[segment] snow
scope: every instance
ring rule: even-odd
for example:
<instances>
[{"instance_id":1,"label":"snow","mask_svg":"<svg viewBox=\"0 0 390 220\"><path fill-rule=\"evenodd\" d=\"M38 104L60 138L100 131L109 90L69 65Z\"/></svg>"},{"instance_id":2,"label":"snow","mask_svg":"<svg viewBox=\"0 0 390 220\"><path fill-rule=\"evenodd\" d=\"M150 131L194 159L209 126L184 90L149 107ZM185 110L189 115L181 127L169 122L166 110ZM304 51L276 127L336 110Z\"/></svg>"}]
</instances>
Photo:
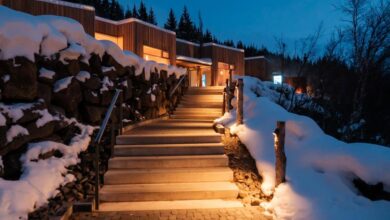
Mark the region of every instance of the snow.
<instances>
[{"instance_id":1,"label":"snow","mask_svg":"<svg viewBox=\"0 0 390 220\"><path fill-rule=\"evenodd\" d=\"M246 146L255 160L259 173L263 178L262 188L263 192L269 195L273 194L273 200L260 204L277 219L390 219L390 201L372 201L358 194L357 190L353 185L352 180L357 176L369 184L383 183L385 190L390 191L390 173L386 171L390 165L390 149L383 146L361 143L348 144L326 135L312 119L291 113L275 103L269 93L259 97L257 93L265 83L251 77L244 77L244 125L235 125L235 109L215 121L230 128L231 133L237 135ZM275 189L274 185L275 171L274 139L273 134L277 121L286 121L286 140L285 147L287 159L287 182L280 185Z\"/></svg>"},{"instance_id":2,"label":"snow","mask_svg":"<svg viewBox=\"0 0 390 220\"><path fill-rule=\"evenodd\" d=\"M40 114L41 117L36 121L36 125L38 129L39 128L50 122L55 120L59 120L59 118L50 114L47 109L43 109L45 110L37 110L33 112L36 113Z\"/></svg>"},{"instance_id":3,"label":"snow","mask_svg":"<svg viewBox=\"0 0 390 220\"><path fill-rule=\"evenodd\" d=\"M57 93L58 92L62 90L67 88L71 83L73 78L73 76L68 76L70 77L66 77L55 82L54 86L53 91Z\"/></svg>"},{"instance_id":4,"label":"snow","mask_svg":"<svg viewBox=\"0 0 390 220\"><path fill-rule=\"evenodd\" d=\"M66 64L68 60L80 59L87 64L91 54L96 54L101 57L106 53L110 55L122 66L135 66L137 74L141 74L144 70L148 80L151 72L164 70L168 71L169 75L176 74L176 77L186 74L186 69L163 64L152 63L143 59L131 52L127 51L122 51L114 42L102 40L102 41L97 40L85 33L84 29L80 23L70 18L48 15L35 16L12 10L4 6L0 6L0 60L6 60L19 56L23 56L32 61L35 61L35 53L52 59L59 52L61 61Z\"/></svg>"},{"instance_id":5,"label":"snow","mask_svg":"<svg viewBox=\"0 0 390 220\"><path fill-rule=\"evenodd\" d=\"M115 85L114 84L107 76L105 76L102 81L102 88L100 90L101 95L104 91L109 91L109 88L111 88Z\"/></svg>"},{"instance_id":6,"label":"snow","mask_svg":"<svg viewBox=\"0 0 390 220\"><path fill-rule=\"evenodd\" d=\"M53 71L49 70L45 68L41 68L39 71L39 77L43 78L52 79L54 78L52 77L54 77L56 73Z\"/></svg>"},{"instance_id":7,"label":"snow","mask_svg":"<svg viewBox=\"0 0 390 220\"><path fill-rule=\"evenodd\" d=\"M5 126L6 124L6 119L2 113L0 111L0 126Z\"/></svg>"},{"instance_id":8,"label":"snow","mask_svg":"<svg viewBox=\"0 0 390 220\"><path fill-rule=\"evenodd\" d=\"M8 130L6 134L7 143L9 143L13 141L13 139L19 136L29 135L29 133L27 129L19 125L12 125Z\"/></svg>"},{"instance_id":9,"label":"snow","mask_svg":"<svg viewBox=\"0 0 390 220\"><path fill-rule=\"evenodd\" d=\"M92 135L93 127L75 123L81 129L81 133L72 138L71 143L68 145L51 141L46 141L29 144L27 152L21 158L23 173L21 177L18 181L11 181L0 179L0 219L27 219L28 212L32 211L37 207L39 207L47 203L49 198L55 196L58 192L57 187L75 180L75 177L71 174L67 174L67 167L79 163L78 153L86 150L91 140L90 136ZM59 150L64 156L60 158L52 157L45 160L40 160L39 155L53 150ZM67 120L70 123L76 120Z\"/></svg>"},{"instance_id":10,"label":"snow","mask_svg":"<svg viewBox=\"0 0 390 220\"><path fill-rule=\"evenodd\" d=\"M203 58L201 59L190 57L179 55L177 56L177 60L187 61L189 62L202 64L211 66L212 64L212 60L209 58Z\"/></svg>"},{"instance_id":11,"label":"snow","mask_svg":"<svg viewBox=\"0 0 390 220\"><path fill-rule=\"evenodd\" d=\"M39 102L31 103L23 103L11 104L7 105L3 103L0 102L0 112L4 113L9 117L11 118L13 123L16 123L19 119L23 117L24 114L23 111L29 109L33 108L34 106L39 104ZM1 124L1 115L0 117L0 126Z\"/></svg>"},{"instance_id":12,"label":"snow","mask_svg":"<svg viewBox=\"0 0 390 220\"><path fill-rule=\"evenodd\" d=\"M81 82L87 82L85 81L91 78L91 77L90 73L86 71L81 71L76 75L76 79L80 81Z\"/></svg>"},{"instance_id":13,"label":"snow","mask_svg":"<svg viewBox=\"0 0 390 220\"><path fill-rule=\"evenodd\" d=\"M9 81L10 80L10 76L8 73L6 76L5 74L2 78L3 82L5 83Z\"/></svg>"},{"instance_id":14,"label":"snow","mask_svg":"<svg viewBox=\"0 0 390 220\"><path fill-rule=\"evenodd\" d=\"M105 73L111 71L115 71L116 70L114 66L108 67L103 66L102 68L102 72Z\"/></svg>"}]
</instances>

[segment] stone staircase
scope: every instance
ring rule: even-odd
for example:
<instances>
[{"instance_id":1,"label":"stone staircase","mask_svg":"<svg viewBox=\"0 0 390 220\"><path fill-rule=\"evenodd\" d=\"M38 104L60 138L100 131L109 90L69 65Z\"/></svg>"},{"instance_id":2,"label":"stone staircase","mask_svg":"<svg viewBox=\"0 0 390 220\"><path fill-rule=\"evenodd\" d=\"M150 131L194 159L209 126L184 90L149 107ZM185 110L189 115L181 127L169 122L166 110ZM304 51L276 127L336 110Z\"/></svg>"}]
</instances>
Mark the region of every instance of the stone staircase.
<instances>
[{"instance_id":1,"label":"stone staircase","mask_svg":"<svg viewBox=\"0 0 390 220\"><path fill-rule=\"evenodd\" d=\"M222 87L209 87L207 88L190 88L181 101L173 115L168 119L157 120L134 128L117 138L113 156L109 161L109 169L105 175L105 184L100 192L100 211L126 211L149 210L180 209L223 208L242 207L241 203L237 201L238 189L233 182L233 172L228 166L228 158L224 153L224 147L221 141L221 135L215 132L212 126L214 119L221 116L222 98Z\"/></svg>"}]
</instances>

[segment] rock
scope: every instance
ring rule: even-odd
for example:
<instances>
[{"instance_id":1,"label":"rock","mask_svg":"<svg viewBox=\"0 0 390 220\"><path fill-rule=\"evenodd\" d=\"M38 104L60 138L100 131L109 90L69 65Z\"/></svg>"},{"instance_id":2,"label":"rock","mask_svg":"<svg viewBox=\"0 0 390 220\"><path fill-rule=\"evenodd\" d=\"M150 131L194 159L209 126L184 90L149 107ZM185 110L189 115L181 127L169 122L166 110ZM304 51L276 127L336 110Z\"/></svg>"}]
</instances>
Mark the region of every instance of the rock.
<instances>
[{"instance_id":1,"label":"rock","mask_svg":"<svg viewBox=\"0 0 390 220\"><path fill-rule=\"evenodd\" d=\"M38 83L38 95L37 93L38 98L42 98L48 106L50 104L52 95L52 87L46 84L42 83Z\"/></svg>"},{"instance_id":2,"label":"rock","mask_svg":"<svg viewBox=\"0 0 390 220\"><path fill-rule=\"evenodd\" d=\"M86 104L84 104L82 110L83 108L83 115L86 120L87 121L94 124L100 122L104 116L105 112L106 112L106 108L102 107L95 106Z\"/></svg>"},{"instance_id":3,"label":"rock","mask_svg":"<svg viewBox=\"0 0 390 220\"><path fill-rule=\"evenodd\" d=\"M25 109L21 112L23 112L23 116L15 122L18 124L23 124L34 121L35 121L42 116L40 114L35 111L39 110L43 110L46 109L46 104L43 102L39 101L32 104L32 107L28 109Z\"/></svg>"},{"instance_id":4,"label":"rock","mask_svg":"<svg viewBox=\"0 0 390 220\"><path fill-rule=\"evenodd\" d=\"M101 81L100 79L97 75L93 74L91 74L91 78L86 80L86 82L81 84L82 86L87 88L88 89L92 90L96 90L100 89L102 84L101 85Z\"/></svg>"},{"instance_id":5,"label":"rock","mask_svg":"<svg viewBox=\"0 0 390 220\"><path fill-rule=\"evenodd\" d=\"M252 198L251 203L252 206L259 206L261 202L258 198Z\"/></svg>"},{"instance_id":6,"label":"rock","mask_svg":"<svg viewBox=\"0 0 390 220\"><path fill-rule=\"evenodd\" d=\"M104 106L109 106L114 96L114 92L112 91L103 91L101 94L101 100L100 104Z\"/></svg>"},{"instance_id":7,"label":"rock","mask_svg":"<svg viewBox=\"0 0 390 220\"><path fill-rule=\"evenodd\" d=\"M92 91L94 90L85 89L83 92L83 97L85 101L86 102L90 104L99 104L100 102L100 97L98 96L98 92Z\"/></svg>"},{"instance_id":8,"label":"rock","mask_svg":"<svg viewBox=\"0 0 390 220\"><path fill-rule=\"evenodd\" d=\"M100 75L102 74L102 69L101 71L102 66L101 64L102 62L100 57L96 54L92 54L89 60L89 62L90 66L89 66L91 70L91 73L94 73Z\"/></svg>"},{"instance_id":9,"label":"rock","mask_svg":"<svg viewBox=\"0 0 390 220\"><path fill-rule=\"evenodd\" d=\"M16 57L15 61L11 60L7 61L7 68L6 70L9 76L7 81L3 85L1 89L2 93L2 99L6 101L32 101L36 98L38 91L37 72L37 68L35 64L25 58L21 57Z\"/></svg>"},{"instance_id":10,"label":"rock","mask_svg":"<svg viewBox=\"0 0 390 220\"><path fill-rule=\"evenodd\" d=\"M82 101L82 96L80 86L78 82L73 78L67 88L61 90L57 92L53 92L53 103L65 109L65 110L68 115L75 116L76 113L78 108L79 103Z\"/></svg>"}]
</instances>

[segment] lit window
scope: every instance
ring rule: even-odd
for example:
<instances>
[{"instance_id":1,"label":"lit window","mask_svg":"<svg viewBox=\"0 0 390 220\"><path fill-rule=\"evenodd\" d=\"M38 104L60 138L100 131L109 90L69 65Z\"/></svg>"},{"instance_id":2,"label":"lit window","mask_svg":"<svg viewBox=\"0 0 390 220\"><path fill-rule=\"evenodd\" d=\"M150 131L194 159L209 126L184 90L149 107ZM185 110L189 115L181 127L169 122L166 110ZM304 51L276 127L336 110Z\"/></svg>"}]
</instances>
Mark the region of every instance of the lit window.
<instances>
[{"instance_id":1,"label":"lit window","mask_svg":"<svg viewBox=\"0 0 390 220\"><path fill-rule=\"evenodd\" d=\"M110 35L99 33L95 32L95 39L100 40L107 40L112 42L118 45L118 47L120 47L123 51L123 37L118 37Z\"/></svg>"},{"instance_id":2,"label":"lit window","mask_svg":"<svg viewBox=\"0 0 390 220\"><path fill-rule=\"evenodd\" d=\"M273 78L273 83L276 84L282 84L282 75L274 75Z\"/></svg>"},{"instance_id":3,"label":"lit window","mask_svg":"<svg viewBox=\"0 0 390 220\"><path fill-rule=\"evenodd\" d=\"M151 60L157 62L157 63L170 64L169 55L170 54L166 51L144 45L143 47L144 59L147 60Z\"/></svg>"}]
</instances>

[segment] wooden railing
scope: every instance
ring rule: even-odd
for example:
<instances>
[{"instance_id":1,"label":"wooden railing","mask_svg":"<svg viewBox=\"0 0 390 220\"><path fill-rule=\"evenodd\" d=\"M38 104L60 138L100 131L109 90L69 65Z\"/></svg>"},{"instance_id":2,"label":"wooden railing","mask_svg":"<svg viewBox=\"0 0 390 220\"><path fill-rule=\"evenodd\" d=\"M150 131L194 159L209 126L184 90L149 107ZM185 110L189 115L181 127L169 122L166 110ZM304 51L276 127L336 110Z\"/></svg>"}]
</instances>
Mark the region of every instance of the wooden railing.
<instances>
[{"instance_id":1,"label":"wooden railing","mask_svg":"<svg viewBox=\"0 0 390 220\"><path fill-rule=\"evenodd\" d=\"M234 94L236 90L237 92L237 112L236 123L239 124L243 124L244 120L243 101L244 96L243 95L243 90L244 86L243 79L239 79L233 83L229 83L229 79L226 79L226 85L223 94L223 100L222 111L223 113L228 112L232 109L231 102L231 100L234 98ZM235 85L235 86L232 85L236 84Z\"/></svg>"}]
</instances>

